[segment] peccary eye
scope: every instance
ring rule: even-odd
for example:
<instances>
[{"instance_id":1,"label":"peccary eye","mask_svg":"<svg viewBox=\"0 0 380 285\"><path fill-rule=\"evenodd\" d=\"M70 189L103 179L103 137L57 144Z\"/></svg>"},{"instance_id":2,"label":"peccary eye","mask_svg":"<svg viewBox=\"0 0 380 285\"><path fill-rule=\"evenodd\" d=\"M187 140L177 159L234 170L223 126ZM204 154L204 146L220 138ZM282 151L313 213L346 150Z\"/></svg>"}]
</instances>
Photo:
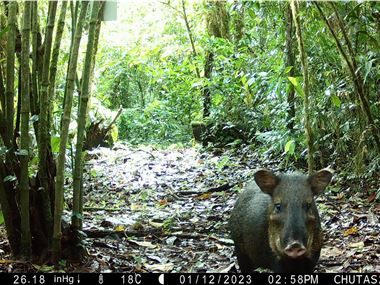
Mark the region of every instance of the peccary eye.
<instances>
[{"instance_id":1,"label":"peccary eye","mask_svg":"<svg viewBox=\"0 0 380 285\"><path fill-rule=\"evenodd\" d=\"M274 208L276 212L281 212L282 208L282 207L281 203L276 203L275 205L274 203Z\"/></svg>"}]
</instances>

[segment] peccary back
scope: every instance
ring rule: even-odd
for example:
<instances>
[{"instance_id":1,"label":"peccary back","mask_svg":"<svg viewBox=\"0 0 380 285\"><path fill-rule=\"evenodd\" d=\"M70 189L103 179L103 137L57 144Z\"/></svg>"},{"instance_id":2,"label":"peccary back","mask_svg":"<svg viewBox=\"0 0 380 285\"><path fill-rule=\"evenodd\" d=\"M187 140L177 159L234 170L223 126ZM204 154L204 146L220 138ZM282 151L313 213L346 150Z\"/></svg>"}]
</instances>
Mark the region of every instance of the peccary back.
<instances>
[{"instance_id":1,"label":"peccary back","mask_svg":"<svg viewBox=\"0 0 380 285\"><path fill-rule=\"evenodd\" d=\"M314 196L326 188L332 177L332 171L324 169L310 176L295 173L276 175L267 170L260 170L255 173L255 181L248 185L238 199L231 215L229 226L235 245L235 250L241 272L249 272L259 267L271 269L276 272L288 272L292 273L303 272L313 272L315 266L318 261L323 240L321 232L320 218L314 200Z\"/></svg>"}]
</instances>

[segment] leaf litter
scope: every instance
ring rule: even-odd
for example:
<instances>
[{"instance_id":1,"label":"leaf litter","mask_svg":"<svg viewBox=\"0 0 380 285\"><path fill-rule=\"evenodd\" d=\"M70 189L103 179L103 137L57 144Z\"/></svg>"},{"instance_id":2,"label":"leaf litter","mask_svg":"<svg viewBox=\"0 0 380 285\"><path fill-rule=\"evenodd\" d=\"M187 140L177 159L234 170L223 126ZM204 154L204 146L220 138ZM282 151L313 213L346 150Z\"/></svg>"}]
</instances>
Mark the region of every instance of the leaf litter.
<instances>
[{"instance_id":1,"label":"leaf litter","mask_svg":"<svg viewBox=\"0 0 380 285\"><path fill-rule=\"evenodd\" d=\"M125 227L124 235L113 240L110 236L102 237L109 243L118 244L117 249L89 247L92 255L108 256L107 266L113 271L170 272L236 272L236 260L233 253L233 243L229 235L227 224L233 206L246 181L251 180L255 169L266 167L275 170L280 163L273 161L260 161L257 154L248 148L237 150L224 150L209 152L194 148L158 150L153 147L142 147L135 149L122 144L112 149L99 148L91 152L92 159L87 162L86 207L102 204L104 209L85 212L84 228L89 232L93 229L114 231L120 224ZM329 191L317 199L324 228L325 242L317 272L374 272L380 270L379 226L378 221L380 210L379 204L367 202L368 197L360 192L352 194L341 190ZM111 221L107 227L101 227L102 221ZM117 211L109 211L105 209L120 209Z\"/></svg>"},{"instance_id":2,"label":"leaf litter","mask_svg":"<svg viewBox=\"0 0 380 285\"><path fill-rule=\"evenodd\" d=\"M84 177L84 213L83 230L87 236L89 258L85 264L74 264L68 265L67 271L85 272L236 272L237 268L236 259L233 253L233 242L230 238L227 225L231 210L246 181L252 180L255 169L266 167L278 171L279 161L263 161L258 158L258 154L249 148L222 150L210 152L198 148L170 149L163 150L148 146L135 148L122 144L117 144L113 149L99 148L91 151L85 166ZM349 191L349 189L339 189L340 182L336 180L325 194L316 198L320 211L325 240L316 272L380 272L380 248L379 227L380 204L367 193ZM9 253L0 250L0 260L5 265ZM69 206L72 204L70 194L66 199ZM1 228L2 244L5 237Z\"/></svg>"}]
</instances>

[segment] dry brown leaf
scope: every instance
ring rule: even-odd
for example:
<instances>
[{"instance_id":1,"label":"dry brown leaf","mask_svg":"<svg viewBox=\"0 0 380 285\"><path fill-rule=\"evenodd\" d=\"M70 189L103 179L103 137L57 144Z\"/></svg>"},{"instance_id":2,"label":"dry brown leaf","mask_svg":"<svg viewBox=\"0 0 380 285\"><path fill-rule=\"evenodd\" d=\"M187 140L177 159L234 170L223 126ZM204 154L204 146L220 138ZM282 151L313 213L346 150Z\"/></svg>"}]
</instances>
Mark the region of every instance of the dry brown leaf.
<instances>
[{"instance_id":1,"label":"dry brown leaf","mask_svg":"<svg viewBox=\"0 0 380 285\"><path fill-rule=\"evenodd\" d=\"M345 195L342 191L341 193L337 194L336 199L337 200L342 200L345 196Z\"/></svg>"},{"instance_id":2,"label":"dry brown leaf","mask_svg":"<svg viewBox=\"0 0 380 285\"><path fill-rule=\"evenodd\" d=\"M367 200L369 203L373 202L376 198L376 192L372 192L367 198Z\"/></svg>"},{"instance_id":3,"label":"dry brown leaf","mask_svg":"<svg viewBox=\"0 0 380 285\"><path fill-rule=\"evenodd\" d=\"M200 200L205 200L210 198L211 197L211 193L205 193L201 195L196 198Z\"/></svg>"},{"instance_id":4,"label":"dry brown leaf","mask_svg":"<svg viewBox=\"0 0 380 285\"><path fill-rule=\"evenodd\" d=\"M168 203L169 202L165 199L161 199L163 200L159 200L159 205L162 206L166 206Z\"/></svg>"},{"instance_id":5,"label":"dry brown leaf","mask_svg":"<svg viewBox=\"0 0 380 285\"><path fill-rule=\"evenodd\" d=\"M343 235L346 237L347 236L357 234L358 230L359 229L355 226L352 227L344 231Z\"/></svg>"}]
</instances>

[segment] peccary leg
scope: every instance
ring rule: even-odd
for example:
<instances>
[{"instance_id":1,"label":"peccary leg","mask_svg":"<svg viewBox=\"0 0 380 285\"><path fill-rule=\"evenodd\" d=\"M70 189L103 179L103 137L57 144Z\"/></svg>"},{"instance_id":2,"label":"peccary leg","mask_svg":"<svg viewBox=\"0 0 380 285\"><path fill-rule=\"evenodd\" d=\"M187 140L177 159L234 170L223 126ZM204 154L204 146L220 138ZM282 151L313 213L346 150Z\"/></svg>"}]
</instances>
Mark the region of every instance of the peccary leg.
<instances>
[{"instance_id":1,"label":"peccary leg","mask_svg":"<svg viewBox=\"0 0 380 285\"><path fill-rule=\"evenodd\" d=\"M242 273L251 273L253 269L253 267L248 256L242 252L238 246L235 246L235 251L240 269Z\"/></svg>"}]
</instances>

